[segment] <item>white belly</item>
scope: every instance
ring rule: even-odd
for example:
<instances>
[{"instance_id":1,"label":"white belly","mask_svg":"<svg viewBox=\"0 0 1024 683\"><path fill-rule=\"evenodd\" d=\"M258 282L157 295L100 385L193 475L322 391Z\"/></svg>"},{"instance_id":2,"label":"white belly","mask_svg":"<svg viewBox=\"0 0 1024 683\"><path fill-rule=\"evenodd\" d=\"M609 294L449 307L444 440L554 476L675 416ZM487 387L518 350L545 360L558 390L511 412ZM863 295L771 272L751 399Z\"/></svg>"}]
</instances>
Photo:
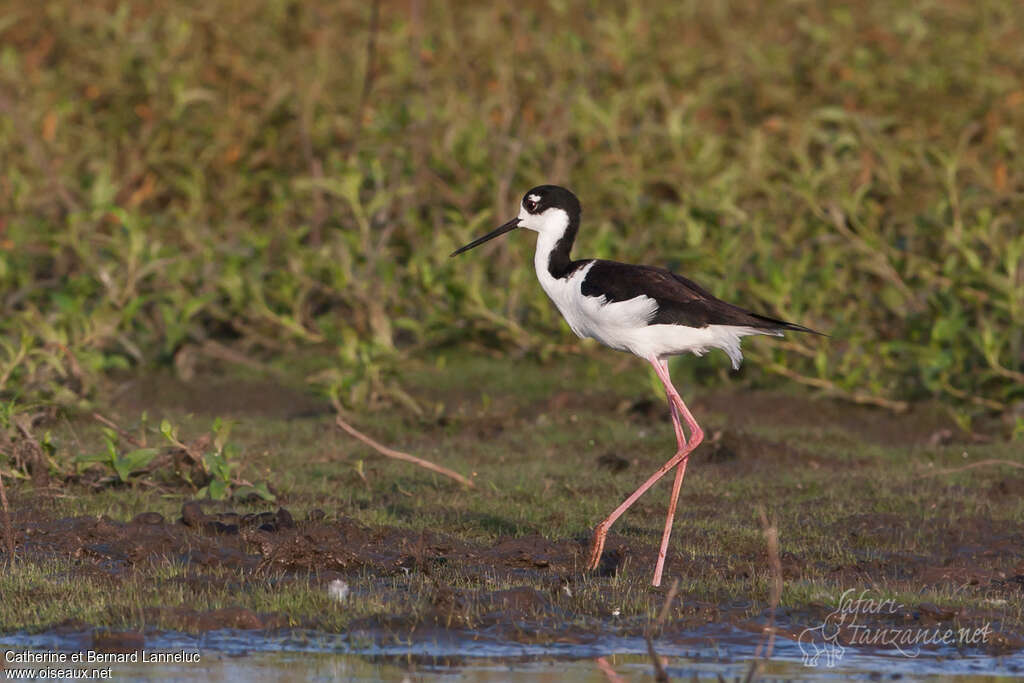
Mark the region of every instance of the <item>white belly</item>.
<instances>
[{"instance_id":1,"label":"white belly","mask_svg":"<svg viewBox=\"0 0 1024 683\"><path fill-rule=\"evenodd\" d=\"M608 346L620 350L630 350L627 337L630 331L645 326L657 309L656 302L648 297L641 297L623 302L607 303L604 297L585 297L581 291L582 284L593 263L589 263L565 279L554 278L546 271L538 271L539 282L577 336L593 338Z\"/></svg>"},{"instance_id":2,"label":"white belly","mask_svg":"<svg viewBox=\"0 0 1024 683\"><path fill-rule=\"evenodd\" d=\"M773 334L756 328L722 325L710 325L700 328L671 324L647 324L657 312L657 301L644 295L625 301L607 303L605 296L584 296L581 290L582 284L593 263L589 263L565 279L554 278L545 269L537 268L538 280L575 334L582 338L592 338L613 349L629 352L646 359L662 358L688 353L700 356L712 348L720 348L728 354L734 368L738 368L742 360L740 338L754 334Z\"/></svg>"},{"instance_id":3,"label":"white belly","mask_svg":"<svg viewBox=\"0 0 1024 683\"><path fill-rule=\"evenodd\" d=\"M593 265L593 261L564 278L554 278L548 268L551 253L561 235L558 231L539 233L534 263L539 282L574 332L580 337L592 338L614 349L629 352L646 359L658 359L690 352L699 356L713 348L720 348L728 354L734 368L738 368L742 360L740 341L743 336L758 334L773 334L781 337L781 332L771 332L748 327L725 325L710 325L698 328L671 324L647 324L657 314L658 306L656 300L643 295L624 301L608 302L604 296L584 296L581 290L583 282Z\"/></svg>"}]
</instances>

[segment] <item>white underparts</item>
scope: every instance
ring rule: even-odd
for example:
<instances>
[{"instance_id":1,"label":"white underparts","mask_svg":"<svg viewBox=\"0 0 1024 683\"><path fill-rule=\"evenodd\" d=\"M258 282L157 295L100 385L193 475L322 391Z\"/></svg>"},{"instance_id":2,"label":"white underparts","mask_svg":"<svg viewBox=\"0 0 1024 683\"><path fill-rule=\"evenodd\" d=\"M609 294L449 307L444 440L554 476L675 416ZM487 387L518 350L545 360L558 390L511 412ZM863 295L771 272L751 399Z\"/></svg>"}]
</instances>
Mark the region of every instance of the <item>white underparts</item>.
<instances>
[{"instance_id":1,"label":"white underparts","mask_svg":"<svg viewBox=\"0 0 1024 683\"><path fill-rule=\"evenodd\" d=\"M669 324L657 324L633 330L628 336L629 350L645 358L661 358L688 353L701 356L709 350L715 348L722 349L729 356L733 369L738 369L742 361L741 338L750 335L763 335L782 336L782 332L728 325L710 325L700 328Z\"/></svg>"},{"instance_id":2,"label":"white underparts","mask_svg":"<svg viewBox=\"0 0 1024 683\"><path fill-rule=\"evenodd\" d=\"M709 325L701 328L672 324L648 324L659 309L656 300L642 295L629 300L609 303L604 296L584 296L581 290L583 282L593 265L593 261L563 278L556 278L549 271L550 255L568 223L567 215L561 230L550 221L539 231L535 256L535 269L541 285L565 319L574 333L583 338L592 338L614 349L629 352L646 359L660 359L689 352L699 356L714 348L722 349L729 356L734 369L738 369L742 360L741 341L742 336L762 334L780 336L782 332L730 325Z\"/></svg>"}]
</instances>

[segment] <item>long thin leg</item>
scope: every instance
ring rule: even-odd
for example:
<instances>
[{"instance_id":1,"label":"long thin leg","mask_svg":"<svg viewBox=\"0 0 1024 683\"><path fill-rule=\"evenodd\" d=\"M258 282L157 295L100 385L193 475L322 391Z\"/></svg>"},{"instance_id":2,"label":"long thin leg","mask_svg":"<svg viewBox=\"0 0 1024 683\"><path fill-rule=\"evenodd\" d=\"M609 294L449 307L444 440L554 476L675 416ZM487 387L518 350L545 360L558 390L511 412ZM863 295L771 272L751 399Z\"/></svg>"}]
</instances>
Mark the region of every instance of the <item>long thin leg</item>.
<instances>
[{"instance_id":1,"label":"long thin leg","mask_svg":"<svg viewBox=\"0 0 1024 683\"><path fill-rule=\"evenodd\" d=\"M649 359L664 386L670 403L686 421L691 430L691 437L689 442L680 443L676 454L615 509L608 517L596 526L587 568L593 570L598 567L608 531L612 524L641 496L655 483L674 467L684 461L692 450L696 448L703 439L703 433L672 384L668 375L667 364L663 367L659 359ZM677 429L677 440L681 440L682 428L678 423L678 417L673 409L673 422ZM659 585L660 581L653 585Z\"/></svg>"},{"instance_id":2,"label":"long thin leg","mask_svg":"<svg viewBox=\"0 0 1024 683\"><path fill-rule=\"evenodd\" d=\"M693 433L702 432L695 419L686 406L681 397L675 389L670 377L667 361L661 360L654 364L656 372L663 383L670 401L675 405L686 422L691 431L691 440L694 438Z\"/></svg>"},{"instance_id":3,"label":"long thin leg","mask_svg":"<svg viewBox=\"0 0 1024 683\"><path fill-rule=\"evenodd\" d=\"M686 456L677 466L669 506L652 584L656 587L660 585L665 562L676 509L683 479L688 461ZM691 432L691 441L696 438L700 429L692 415L686 408L676 391L675 395L685 412L685 417ZM668 394L673 420L677 433L677 441L681 430L678 408L672 394ZM667 360L660 360L659 365L661 372L658 373L663 382L667 382L666 387L674 387L671 382ZM699 439L689 451L693 450L699 443Z\"/></svg>"},{"instance_id":4,"label":"long thin leg","mask_svg":"<svg viewBox=\"0 0 1024 683\"><path fill-rule=\"evenodd\" d=\"M681 449L686 445L687 441L681 422L681 419L677 408L674 402L669 399L670 416L671 416L677 442L677 449Z\"/></svg>"},{"instance_id":5,"label":"long thin leg","mask_svg":"<svg viewBox=\"0 0 1024 683\"><path fill-rule=\"evenodd\" d=\"M659 586L660 584L667 553L677 502L688 459L686 456L676 467L676 474L674 479L671 497L653 578L652 585ZM685 438L680 442L682 429L678 412L674 402L670 400L669 402L672 420L677 432L677 441L679 441L679 450L683 449L685 445Z\"/></svg>"}]
</instances>

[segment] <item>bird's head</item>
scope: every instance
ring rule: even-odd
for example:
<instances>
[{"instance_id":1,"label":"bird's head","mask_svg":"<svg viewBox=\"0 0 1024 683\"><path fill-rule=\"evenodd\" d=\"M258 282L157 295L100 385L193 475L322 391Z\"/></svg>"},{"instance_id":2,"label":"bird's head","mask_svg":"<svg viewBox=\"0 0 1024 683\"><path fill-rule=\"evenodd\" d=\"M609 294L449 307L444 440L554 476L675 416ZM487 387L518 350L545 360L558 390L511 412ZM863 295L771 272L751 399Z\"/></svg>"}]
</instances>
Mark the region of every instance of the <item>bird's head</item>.
<instances>
[{"instance_id":1,"label":"bird's head","mask_svg":"<svg viewBox=\"0 0 1024 683\"><path fill-rule=\"evenodd\" d=\"M581 209L579 201L573 193L565 188L553 185L540 185L526 192L520 204L518 216L494 230L453 252L452 256L460 254L516 228L525 228L559 240L571 233L570 237L574 238L578 226Z\"/></svg>"}]
</instances>

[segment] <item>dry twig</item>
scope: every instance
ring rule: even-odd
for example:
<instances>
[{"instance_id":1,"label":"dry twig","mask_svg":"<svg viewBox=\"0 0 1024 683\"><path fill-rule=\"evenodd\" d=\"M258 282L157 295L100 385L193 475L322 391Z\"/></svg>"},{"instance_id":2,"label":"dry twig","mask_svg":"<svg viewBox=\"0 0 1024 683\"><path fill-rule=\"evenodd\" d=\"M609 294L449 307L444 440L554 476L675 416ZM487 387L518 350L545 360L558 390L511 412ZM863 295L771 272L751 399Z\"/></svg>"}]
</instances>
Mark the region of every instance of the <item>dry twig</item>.
<instances>
[{"instance_id":1,"label":"dry twig","mask_svg":"<svg viewBox=\"0 0 1024 683\"><path fill-rule=\"evenodd\" d=\"M135 447L140 448L145 447L145 444L138 440L128 432L112 421L101 414L94 412L92 415L93 419L118 433L123 438Z\"/></svg>"},{"instance_id":2,"label":"dry twig","mask_svg":"<svg viewBox=\"0 0 1024 683\"><path fill-rule=\"evenodd\" d=\"M449 469L418 457L386 447L364 434L360 432L343 420L340 414L336 418L336 424L344 431L373 448L386 457L406 461L453 479L470 488L474 487L473 481Z\"/></svg>"},{"instance_id":3,"label":"dry twig","mask_svg":"<svg viewBox=\"0 0 1024 683\"><path fill-rule=\"evenodd\" d=\"M876 405L900 414L909 410L909 403L903 401L890 399L856 391L847 391L842 389L829 380L806 376L778 363L773 363L768 366L769 370L805 385L822 389L835 396L859 404Z\"/></svg>"}]
</instances>

